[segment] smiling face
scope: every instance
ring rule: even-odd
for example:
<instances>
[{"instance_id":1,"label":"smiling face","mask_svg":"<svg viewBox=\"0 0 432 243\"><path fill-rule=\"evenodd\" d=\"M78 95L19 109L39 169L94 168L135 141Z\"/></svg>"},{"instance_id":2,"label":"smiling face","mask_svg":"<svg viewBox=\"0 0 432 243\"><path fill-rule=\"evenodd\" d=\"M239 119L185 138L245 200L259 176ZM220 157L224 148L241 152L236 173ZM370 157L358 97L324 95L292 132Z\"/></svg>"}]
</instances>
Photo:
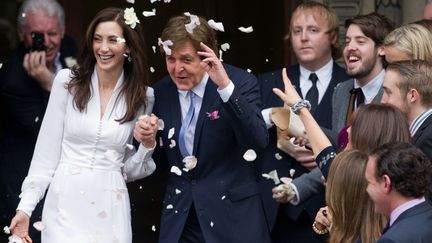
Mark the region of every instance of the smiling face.
<instances>
[{"instance_id":1,"label":"smiling face","mask_svg":"<svg viewBox=\"0 0 432 243\"><path fill-rule=\"evenodd\" d=\"M171 55L166 55L165 58L168 72L171 78L174 82L179 90L189 90L199 84L204 76L205 71L201 65L201 57L197 53L197 51L190 41L185 41L184 43L180 44L174 49L172 51Z\"/></svg>"},{"instance_id":2,"label":"smiling face","mask_svg":"<svg viewBox=\"0 0 432 243\"><path fill-rule=\"evenodd\" d=\"M102 22L98 24L96 28L94 33L92 45L93 51L96 61L96 68L98 71L102 71L110 73L121 73L123 66L125 57L122 55L129 52L125 42L118 41L118 38L123 38L123 31L119 24L113 21L108 22Z\"/></svg>"},{"instance_id":3,"label":"smiling face","mask_svg":"<svg viewBox=\"0 0 432 243\"><path fill-rule=\"evenodd\" d=\"M33 40L32 42L31 32L39 32L44 34L44 45L47 49L46 50L46 61L48 65L53 64L60 48L62 37L63 39L64 31L61 27L59 20L57 16L49 16L45 13L41 11L34 12L28 12L26 15L26 23L24 27L19 30L19 35L24 44L26 48L31 48Z\"/></svg>"},{"instance_id":4,"label":"smiling face","mask_svg":"<svg viewBox=\"0 0 432 243\"><path fill-rule=\"evenodd\" d=\"M292 23L290 37L292 48L300 64L313 71L314 71L320 68L330 61L332 55L331 50L332 41L330 36L328 33L329 28L328 26L328 22L323 15L317 11L319 10L309 9L307 10L299 10L295 12L292 18Z\"/></svg>"},{"instance_id":5,"label":"smiling face","mask_svg":"<svg viewBox=\"0 0 432 243\"><path fill-rule=\"evenodd\" d=\"M383 47L376 47L375 42L370 38L365 35L360 28L360 27L352 23L347 30L345 41L345 47L343 51L343 54L346 65L346 70L348 75L352 76L358 79L364 79L368 81L377 75L382 69L382 64L379 55L383 54Z\"/></svg>"}]
</instances>

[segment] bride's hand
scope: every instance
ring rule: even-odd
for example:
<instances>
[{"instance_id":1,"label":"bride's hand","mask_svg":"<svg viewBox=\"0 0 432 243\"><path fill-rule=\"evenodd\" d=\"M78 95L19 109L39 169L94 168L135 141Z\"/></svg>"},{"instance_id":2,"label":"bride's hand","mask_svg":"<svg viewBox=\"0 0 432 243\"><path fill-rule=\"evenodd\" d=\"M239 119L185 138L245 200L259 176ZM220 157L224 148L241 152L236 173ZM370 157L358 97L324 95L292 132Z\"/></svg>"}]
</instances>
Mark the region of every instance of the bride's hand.
<instances>
[{"instance_id":1,"label":"bride's hand","mask_svg":"<svg viewBox=\"0 0 432 243\"><path fill-rule=\"evenodd\" d=\"M291 82L287 76L286 72L286 68L282 68L282 76L285 88L285 92L283 92L279 89L277 88L273 88L273 92L277 95L290 107L294 105L297 102L301 100L301 98L297 92L295 88L291 83Z\"/></svg>"},{"instance_id":2,"label":"bride's hand","mask_svg":"<svg viewBox=\"0 0 432 243\"><path fill-rule=\"evenodd\" d=\"M32 243L32 240L28 234L30 217L22 211L18 210L15 215L12 219L9 228L10 229L12 234L16 235L21 238L24 242Z\"/></svg>"}]
</instances>

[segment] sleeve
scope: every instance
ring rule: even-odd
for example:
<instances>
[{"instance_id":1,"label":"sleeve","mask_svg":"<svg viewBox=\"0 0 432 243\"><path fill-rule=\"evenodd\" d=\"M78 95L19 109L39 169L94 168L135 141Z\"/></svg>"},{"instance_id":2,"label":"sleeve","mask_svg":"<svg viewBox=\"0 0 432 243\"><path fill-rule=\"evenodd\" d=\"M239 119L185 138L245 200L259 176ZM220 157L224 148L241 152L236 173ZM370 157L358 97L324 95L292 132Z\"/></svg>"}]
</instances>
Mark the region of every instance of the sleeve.
<instances>
[{"instance_id":1,"label":"sleeve","mask_svg":"<svg viewBox=\"0 0 432 243\"><path fill-rule=\"evenodd\" d=\"M327 179L330 166L333 160L336 156L336 152L334 147L330 146L321 151L316 158L316 162L321 171L322 175Z\"/></svg>"},{"instance_id":2,"label":"sleeve","mask_svg":"<svg viewBox=\"0 0 432 243\"><path fill-rule=\"evenodd\" d=\"M324 185L323 183L321 171L317 168L316 168L311 171L300 176L294 179L292 182L296 189L296 194L297 200L293 201L292 203L293 205L297 205L304 201L308 199L313 195L317 193L323 189Z\"/></svg>"},{"instance_id":3,"label":"sleeve","mask_svg":"<svg viewBox=\"0 0 432 243\"><path fill-rule=\"evenodd\" d=\"M156 165L152 157L153 151L154 153L154 148L146 148L140 143L137 151L134 149L126 149L125 161L124 164L123 171L126 175L126 179L128 182L140 179L148 176L152 174L156 169ZM154 92L152 88L148 86L147 93L147 105L144 114L151 114L153 107L155 99L154 98Z\"/></svg>"},{"instance_id":4,"label":"sleeve","mask_svg":"<svg viewBox=\"0 0 432 243\"><path fill-rule=\"evenodd\" d=\"M44 196L46 190L51 182L60 159L64 125L64 120L69 92L65 86L70 79L70 70L65 69L60 71L54 80L52 89L47 108L39 133L34 152L29 171L22 185L21 199L17 209L21 210L30 216L37 204Z\"/></svg>"}]
</instances>

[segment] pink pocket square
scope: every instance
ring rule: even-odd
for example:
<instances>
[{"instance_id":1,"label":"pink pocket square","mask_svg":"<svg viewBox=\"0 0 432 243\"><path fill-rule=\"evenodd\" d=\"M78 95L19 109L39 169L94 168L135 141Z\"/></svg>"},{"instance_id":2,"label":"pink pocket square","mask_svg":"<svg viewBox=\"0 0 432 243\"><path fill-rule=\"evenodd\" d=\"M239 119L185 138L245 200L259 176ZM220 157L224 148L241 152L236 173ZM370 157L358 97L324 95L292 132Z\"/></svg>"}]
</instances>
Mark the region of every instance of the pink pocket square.
<instances>
[{"instance_id":1,"label":"pink pocket square","mask_svg":"<svg viewBox=\"0 0 432 243\"><path fill-rule=\"evenodd\" d=\"M217 110L210 112L206 112L207 116L210 120L215 120L220 118L219 114L219 110Z\"/></svg>"}]
</instances>

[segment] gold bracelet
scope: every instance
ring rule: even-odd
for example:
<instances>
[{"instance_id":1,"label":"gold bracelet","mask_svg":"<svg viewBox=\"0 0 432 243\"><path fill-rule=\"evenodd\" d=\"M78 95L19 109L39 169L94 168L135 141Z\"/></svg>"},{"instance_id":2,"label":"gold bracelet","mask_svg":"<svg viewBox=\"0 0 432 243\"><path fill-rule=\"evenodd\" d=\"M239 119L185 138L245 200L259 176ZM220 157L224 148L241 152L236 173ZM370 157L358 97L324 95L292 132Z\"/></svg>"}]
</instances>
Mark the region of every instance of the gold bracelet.
<instances>
[{"instance_id":1,"label":"gold bracelet","mask_svg":"<svg viewBox=\"0 0 432 243\"><path fill-rule=\"evenodd\" d=\"M324 235L328 233L329 232L327 228L323 229L324 230L318 229L317 225L316 227L317 222L315 220L312 226L313 231L317 234L320 235Z\"/></svg>"}]
</instances>

